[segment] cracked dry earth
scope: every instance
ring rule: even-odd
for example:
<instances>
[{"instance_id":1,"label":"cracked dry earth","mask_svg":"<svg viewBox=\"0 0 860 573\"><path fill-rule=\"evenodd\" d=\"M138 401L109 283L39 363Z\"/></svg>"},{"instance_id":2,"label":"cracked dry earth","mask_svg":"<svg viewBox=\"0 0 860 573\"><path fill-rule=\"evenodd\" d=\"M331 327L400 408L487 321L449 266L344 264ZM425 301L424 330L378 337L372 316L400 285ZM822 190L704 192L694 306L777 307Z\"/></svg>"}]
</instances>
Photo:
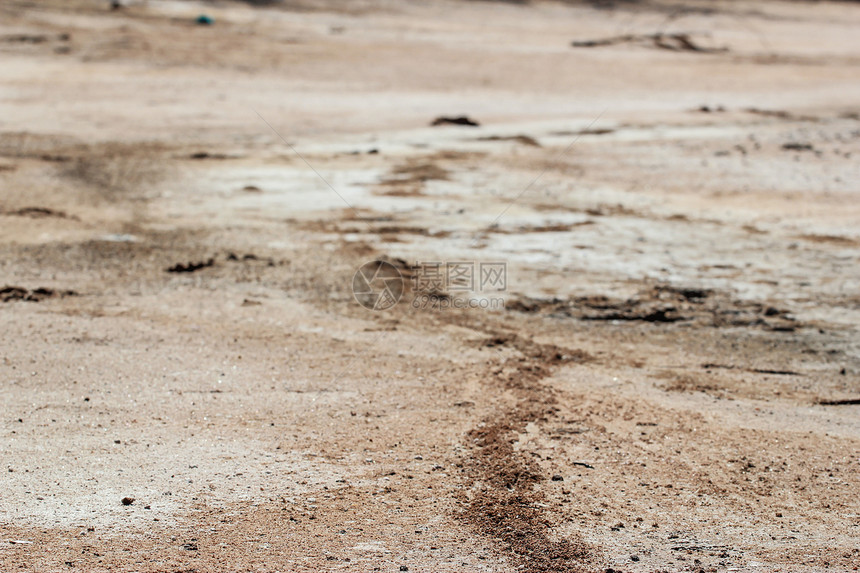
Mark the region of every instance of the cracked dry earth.
<instances>
[{"instance_id":1,"label":"cracked dry earth","mask_svg":"<svg viewBox=\"0 0 860 573\"><path fill-rule=\"evenodd\" d=\"M848 3L648 2L593 8L586 3L418 2L138 2L113 12L100 2L11 0L0 5L0 386L2 390L0 493L0 571L69 571L852 571L860 566L860 241L857 7ZM439 308L457 299L491 294L440 289L429 307L410 286L433 262L506 263L504 308ZM357 267L376 258L393 263L407 280L402 302L385 312L362 309L349 290ZM193 24L200 12L215 18L211 27Z\"/></svg>"}]
</instances>

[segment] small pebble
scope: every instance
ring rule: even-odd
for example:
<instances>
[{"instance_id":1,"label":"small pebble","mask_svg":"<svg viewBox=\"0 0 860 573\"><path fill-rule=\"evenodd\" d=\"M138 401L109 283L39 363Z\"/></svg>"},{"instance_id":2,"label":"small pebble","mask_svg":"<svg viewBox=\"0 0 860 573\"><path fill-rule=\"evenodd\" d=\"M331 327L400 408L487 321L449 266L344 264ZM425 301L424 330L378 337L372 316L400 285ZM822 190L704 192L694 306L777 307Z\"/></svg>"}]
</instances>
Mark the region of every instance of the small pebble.
<instances>
[{"instance_id":1,"label":"small pebble","mask_svg":"<svg viewBox=\"0 0 860 573\"><path fill-rule=\"evenodd\" d=\"M559 475L553 475L551 479L553 481L564 481L564 480L563 476Z\"/></svg>"},{"instance_id":2,"label":"small pebble","mask_svg":"<svg viewBox=\"0 0 860 573\"><path fill-rule=\"evenodd\" d=\"M135 498L131 497L126 497L122 498L121 503L124 505L131 505L135 500Z\"/></svg>"}]
</instances>

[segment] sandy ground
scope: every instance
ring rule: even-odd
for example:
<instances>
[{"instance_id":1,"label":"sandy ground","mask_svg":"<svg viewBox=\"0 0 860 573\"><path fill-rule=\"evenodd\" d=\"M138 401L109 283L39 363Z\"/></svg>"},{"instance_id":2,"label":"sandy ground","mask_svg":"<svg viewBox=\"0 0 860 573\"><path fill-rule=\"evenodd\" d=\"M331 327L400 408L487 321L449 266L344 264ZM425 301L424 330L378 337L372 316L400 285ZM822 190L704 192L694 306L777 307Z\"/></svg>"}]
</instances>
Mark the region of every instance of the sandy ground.
<instances>
[{"instance_id":1,"label":"sandy ground","mask_svg":"<svg viewBox=\"0 0 860 573\"><path fill-rule=\"evenodd\" d=\"M860 106L860 7L847 3L764 2L534 3L370 0L358 2L208 3L150 0L109 11L107 2L7 0L0 4L0 436L0 571L852 571L860 566ZM356 269L373 260L385 260L403 276L402 300L392 308L367 311L352 296ZM420 282L458 263L472 264L474 283L424 284ZM506 282L480 282L482 265L502 265ZM480 126L430 125L439 116L467 116ZM200 13L215 18L211 26L194 24Z\"/></svg>"}]
</instances>

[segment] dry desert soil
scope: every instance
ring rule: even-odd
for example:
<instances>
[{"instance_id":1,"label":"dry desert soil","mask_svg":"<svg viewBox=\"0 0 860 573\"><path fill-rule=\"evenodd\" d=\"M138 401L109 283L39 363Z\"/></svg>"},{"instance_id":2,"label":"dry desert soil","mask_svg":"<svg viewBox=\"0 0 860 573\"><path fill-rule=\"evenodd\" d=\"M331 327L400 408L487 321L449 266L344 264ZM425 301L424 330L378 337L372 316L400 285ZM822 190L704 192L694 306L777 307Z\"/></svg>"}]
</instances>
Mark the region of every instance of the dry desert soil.
<instances>
[{"instance_id":1,"label":"dry desert soil","mask_svg":"<svg viewBox=\"0 0 860 573\"><path fill-rule=\"evenodd\" d=\"M645 0L638 2L410 0L148 1L2 0L0 21L0 571L361 571L464 572L853 571L860 563L860 5L850 2Z\"/></svg>"}]
</instances>

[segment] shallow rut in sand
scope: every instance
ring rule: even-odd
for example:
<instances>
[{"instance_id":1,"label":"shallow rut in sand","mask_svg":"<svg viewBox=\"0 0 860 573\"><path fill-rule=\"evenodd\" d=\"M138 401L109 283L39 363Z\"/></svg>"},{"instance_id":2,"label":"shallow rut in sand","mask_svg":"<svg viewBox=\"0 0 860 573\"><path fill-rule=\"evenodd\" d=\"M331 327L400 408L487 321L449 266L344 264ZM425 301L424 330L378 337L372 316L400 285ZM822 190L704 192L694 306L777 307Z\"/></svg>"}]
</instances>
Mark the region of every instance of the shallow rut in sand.
<instances>
[{"instance_id":1,"label":"shallow rut in sand","mask_svg":"<svg viewBox=\"0 0 860 573\"><path fill-rule=\"evenodd\" d=\"M522 354L494 364L486 378L487 389L512 396L513 404L501 408L470 431L467 439L471 454L464 464L467 480L463 502L465 509L458 517L484 536L498 544L503 552L522 570L536 573L554 571L591 571L601 559L599 550L577 537L554 539L549 531L552 524L541 507L545 505L545 496L534 486L548 478L526 453L515 451L514 444L529 423L544 424L556 416L557 391L542 382L557 367L566 363L583 363L592 359L586 352L564 350L552 345L539 344L518 336L496 336L488 343L510 345Z\"/></svg>"}]
</instances>

